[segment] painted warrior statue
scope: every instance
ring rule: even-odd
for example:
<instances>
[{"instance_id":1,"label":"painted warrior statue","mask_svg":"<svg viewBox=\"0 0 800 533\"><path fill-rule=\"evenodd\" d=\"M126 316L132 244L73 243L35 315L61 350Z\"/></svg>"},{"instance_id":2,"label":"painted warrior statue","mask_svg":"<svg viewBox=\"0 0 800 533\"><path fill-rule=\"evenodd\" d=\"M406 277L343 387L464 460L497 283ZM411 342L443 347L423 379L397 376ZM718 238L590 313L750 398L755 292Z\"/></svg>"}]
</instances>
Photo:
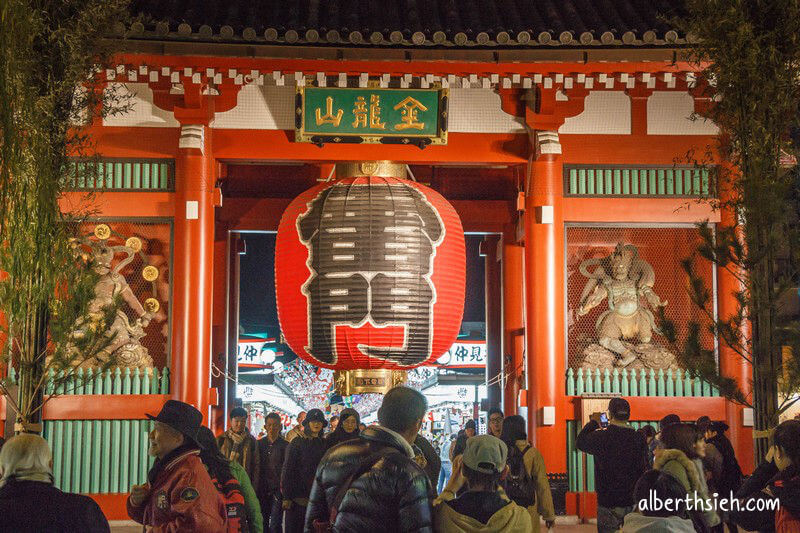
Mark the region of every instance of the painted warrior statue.
<instances>
[{"instance_id":1,"label":"painted warrior statue","mask_svg":"<svg viewBox=\"0 0 800 533\"><path fill-rule=\"evenodd\" d=\"M660 333L656 325L652 311L642 304L642 296L652 309L666 306L667 302L661 300L653 290L656 275L651 265L639 257L637 248L632 245L619 243L612 254L605 258L594 258L583 261L579 268L581 273L589 279L585 285L577 312L578 316L584 316L604 300L608 300L608 309L599 316L596 323L599 344L616 355L615 365L622 367L629 365L638 358L636 348L627 341L637 341L644 345L650 344L653 332ZM587 270L596 264L597 268L593 271Z\"/></svg>"},{"instance_id":2,"label":"painted warrior statue","mask_svg":"<svg viewBox=\"0 0 800 533\"><path fill-rule=\"evenodd\" d=\"M76 324L73 336L77 339L85 335L87 331L96 329L103 318L105 309L112 305L118 297L125 303L117 309L111 324L105 334L112 340L87 364L105 363L111 358L119 367L128 367L151 368L154 363L146 347L141 344L141 340L146 334L144 330L159 310L159 302L154 298L149 298L142 305L121 273L122 269L131 262L141 247L141 241L133 236L122 245L112 246L104 239L99 242L86 240L82 242L91 248L93 260L93 267L99 276L94 288L94 296L89 305L88 320ZM153 281L158 274L157 269L151 266L146 266L142 274L147 281ZM124 304L130 307L138 317L134 321L130 320L124 308ZM124 253L128 256L113 267L112 263L117 253Z\"/></svg>"}]
</instances>

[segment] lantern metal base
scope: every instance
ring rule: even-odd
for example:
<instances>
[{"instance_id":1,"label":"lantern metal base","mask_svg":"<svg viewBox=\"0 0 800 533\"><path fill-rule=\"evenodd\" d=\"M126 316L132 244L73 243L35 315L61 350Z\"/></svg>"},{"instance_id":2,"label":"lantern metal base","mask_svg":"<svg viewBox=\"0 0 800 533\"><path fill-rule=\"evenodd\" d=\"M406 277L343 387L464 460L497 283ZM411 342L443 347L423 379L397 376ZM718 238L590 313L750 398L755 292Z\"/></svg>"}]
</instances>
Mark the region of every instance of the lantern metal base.
<instances>
[{"instance_id":1,"label":"lantern metal base","mask_svg":"<svg viewBox=\"0 0 800 533\"><path fill-rule=\"evenodd\" d=\"M358 369L354 370L338 370L334 372L334 384L337 393L343 396L349 396L354 394L371 393L376 393L385 394L388 390L397 385L405 383L407 379L407 372L400 370L374 369Z\"/></svg>"}]
</instances>

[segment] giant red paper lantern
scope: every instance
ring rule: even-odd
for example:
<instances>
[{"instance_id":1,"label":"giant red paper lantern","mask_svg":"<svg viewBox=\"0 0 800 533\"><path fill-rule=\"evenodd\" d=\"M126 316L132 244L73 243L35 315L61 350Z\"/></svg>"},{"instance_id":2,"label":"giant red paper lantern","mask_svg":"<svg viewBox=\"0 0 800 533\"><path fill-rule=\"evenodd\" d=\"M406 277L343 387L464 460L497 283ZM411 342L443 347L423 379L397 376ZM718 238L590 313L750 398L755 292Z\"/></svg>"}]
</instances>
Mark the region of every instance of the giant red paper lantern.
<instances>
[{"instance_id":1,"label":"giant red paper lantern","mask_svg":"<svg viewBox=\"0 0 800 533\"><path fill-rule=\"evenodd\" d=\"M275 264L278 316L287 344L302 358L316 365L334 369L394 369L411 368L436 359L449 349L457 337L463 314L465 282L465 245L461 222L453 207L438 193L413 181L397 177L355 176L322 184L303 193L288 206L282 217L277 236Z\"/></svg>"}]
</instances>

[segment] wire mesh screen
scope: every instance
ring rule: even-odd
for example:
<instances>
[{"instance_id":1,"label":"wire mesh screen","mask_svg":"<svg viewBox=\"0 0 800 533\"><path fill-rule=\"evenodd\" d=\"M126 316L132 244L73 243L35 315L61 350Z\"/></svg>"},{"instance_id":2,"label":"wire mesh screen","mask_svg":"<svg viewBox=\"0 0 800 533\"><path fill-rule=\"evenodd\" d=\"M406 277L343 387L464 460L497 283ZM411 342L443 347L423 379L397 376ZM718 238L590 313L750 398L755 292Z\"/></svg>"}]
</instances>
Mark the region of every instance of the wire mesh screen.
<instances>
[{"instance_id":1,"label":"wire mesh screen","mask_svg":"<svg viewBox=\"0 0 800 533\"><path fill-rule=\"evenodd\" d=\"M663 306L666 316L675 322L679 333L678 345L684 340L688 323L697 322L708 326L710 318L689 299L688 278L681 264L684 259L692 258L696 273L702 277L716 300L712 264L696 257L695 251L702 240L696 227L568 227L566 232L567 322L567 367L574 368L678 369L675 350L660 333L657 322L657 309ZM705 329L703 342L706 347L713 347L714 337Z\"/></svg>"},{"instance_id":2,"label":"wire mesh screen","mask_svg":"<svg viewBox=\"0 0 800 533\"><path fill-rule=\"evenodd\" d=\"M138 219L106 219L88 222L82 228L83 237L82 244L85 252L93 254L101 275L95 291L95 298L98 304L112 295L120 298L120 309L111 327L115 332L113 344L109 349L120 366L142 367L153 366L161 368L169 365L169 320L172 225L169 221Z\"/></svg>"}]
</instances>

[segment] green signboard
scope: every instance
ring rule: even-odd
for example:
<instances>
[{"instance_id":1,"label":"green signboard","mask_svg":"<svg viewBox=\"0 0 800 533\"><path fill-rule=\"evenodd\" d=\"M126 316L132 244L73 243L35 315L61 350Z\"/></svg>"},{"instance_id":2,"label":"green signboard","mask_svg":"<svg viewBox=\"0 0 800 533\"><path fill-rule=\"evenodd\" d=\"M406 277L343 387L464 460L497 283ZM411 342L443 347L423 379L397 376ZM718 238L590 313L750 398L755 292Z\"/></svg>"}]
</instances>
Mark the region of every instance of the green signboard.
<instances>
[{"instance_id":1,"label":"green signboard","mask_svg":"<svg viewBox=\"0 0 800 533\"><path fill-rule=\"evenodd\" d=\"M424 147L430 144L447 144L447 89L328 88L298 87L296 99L296 142L310 142L321 145L325 143L364 143L413 144Z\"/></svg>"}]
</instances>

